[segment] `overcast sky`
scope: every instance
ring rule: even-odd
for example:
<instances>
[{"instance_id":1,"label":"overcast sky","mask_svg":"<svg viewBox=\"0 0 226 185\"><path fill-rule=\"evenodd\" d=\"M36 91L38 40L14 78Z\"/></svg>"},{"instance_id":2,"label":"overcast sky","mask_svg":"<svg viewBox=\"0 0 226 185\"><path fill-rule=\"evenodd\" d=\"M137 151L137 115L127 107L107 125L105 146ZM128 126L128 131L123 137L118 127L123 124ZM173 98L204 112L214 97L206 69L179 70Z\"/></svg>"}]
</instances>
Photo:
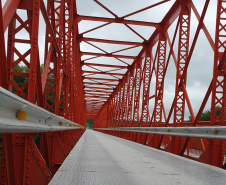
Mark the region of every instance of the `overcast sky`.
<instances>
[{"instance_id":1,"label":"overcast sky","mask_svg":"<svg viewBox=\"0 0 226 185\"><path fill-rule=\"evenodd\" d=\"M187 90L195 115L198 110L212 78L213 60L213 52L203 32L201 30L188 70ZM127 41L136 41L140 42L144 41L123 25L121 24L112 24L110 25L95 31L85 34L86 37L90 37L106 39L114 39ZM158 2L157 0L144 0L140 1L134 0L125 0L107 1L102 0L101 2L119 17ZM175 95L175 89L176 69L173 61L171 58L167 72L164 89L164 102L167 114L169 110ZM161 21L166 13L175 1L171 1L157 7L129 17L127 19L134 20L157 22ZM86 15L102 17L114 17L103 9L92 0L77 0L78 13L82 15ZM204 22L214 41L215 27L216 5L216 0L211 0ZM150 27L136 26L130 26L146 39L153 33L154 29ZM88 21L83 21L79 23L79 29L80 33L101 24ZM198 24L198 22L192 11L191 18L190 47ZM193 0L194 3L200 15L202 11L205 1L203 0ZM81 50L85 51L102 52L88 46L85 43L81 43ZM135 56L138 54L141 48L136 48L138 49L129 50L125 52L120 52L120 54L127 54ZM116 48L108 44L95 44L109 52ZM151 84L150 95L153 95L155 90L155 77L154 75ZM176 24L176 20L175 23L170 27L168 31L171 38L172 39ZM96 59L91 62L106 61L103 63L111 63L113 59L106 58L102 59ZM153 98L150 102L150 112L153 112L154 100ZM176 39L174 50L177 57L178 39ZM186 107L185 119L188 119L189 113ZM210 109L210 100L205 108ZM119 64L117 60L115 60L114 64ZM152 53L155 54L155 49Z\"/></svg>"},{"instance_id":2,"label":"overcast sky","mask_svg":"<svg viewBox=\"0 0 226 185\"><path fill-rule=\"evenodd\" d=\"M195 115L198 110L209 85L212 78L213 68L213 51L208 42L202 30L201 31L188 69L187 90ZM142 42L143 40L132 32L125 26L121 24L111 24L95 31L83 35L86 37L99 38L104 39ZM102 3L119 17L160 1L158 0L116 0L112 1L108 0L99 0ZM164 102L167 115L175 95L175 89L176 69L173 61L171 58L166 76L164 88ZM175 1L171 1L159 6L127 18L127 19L134 20L156 22L160 22ZM101 17L108 17L113 18L113 16L107 12L92 0L76 0L78 14ZM215 27L216 7L217 1L215 0L211 0L207 12L204 22L214 41ZM40 13L39 45L41 63L45 62L44 61L45 25L42 17ZM151 27L137 26L129 25L147 40L149 38L155 29ZM99 22L81 21L79 24L79 34L104 23ZM109 64L126 65L113 58L100 57L100 58L86 61L92 63L98 63ZM92 43L108 52L112 52L129 46L123 46L110 44ZM190 47L198 24L198 22L192 11L191 20ZM83 42L80 44L81 51L96 52L101 53L103 52ZM136 56L142 48L138 47L127 51L116 53L121 55L125 54L126 55ZM202 9L205 2L204 0L193 0L193 1L201 16ZM155 75L154 75L151 83L150 96L154 94L155 88ZM171 40L175 29L176 20L168 30ZM27 34L23 31L17 34L17 38L25 38ZM152 114L154 103L154 98L150 102L150 111ZM174 50L177 57L177 51L178 39L176 39ZM19 49L23 53L28 49L24 46ZM186 108L185 119L188 119L189 112ZM20 15L25 18L26 14L22 11L19 11ZM210 109L210 98L209 100L205 109ZM131 64L133 60L124 60L126 63ZM84 66L82 70L91 70L90 68ZM107 68L97 68L104 71L109 69ZM3 6L6 0L2 0ZM82 59L90 58L84 56ZM153 49L153 56L156 51ZM169 52L169 46L167 45L168 50ZM125 73L125 70L120 72ZM7 38L7 33L5 35Z\"/></svg>"}]
</instances>

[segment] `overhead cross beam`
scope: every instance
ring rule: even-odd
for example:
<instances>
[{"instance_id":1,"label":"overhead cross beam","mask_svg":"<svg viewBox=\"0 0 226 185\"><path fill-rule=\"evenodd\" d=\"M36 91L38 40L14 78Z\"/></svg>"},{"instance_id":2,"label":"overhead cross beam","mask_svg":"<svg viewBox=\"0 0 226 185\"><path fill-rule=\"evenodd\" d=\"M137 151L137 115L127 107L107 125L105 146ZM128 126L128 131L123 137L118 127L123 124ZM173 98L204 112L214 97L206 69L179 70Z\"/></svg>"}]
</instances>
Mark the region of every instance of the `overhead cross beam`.
<instances>
[{"instance_id":1,"label":"overhead cross beam","mask_svg":"<svg viewBox=\"0 0 226 185\"><path fill-rule=\"evenodd\" d=\"M86 55L91 56L106 57L115 57L120 58L131 59L135 60L136 58L136 56L131 56L121 55L106 53L107 54L99 53L85 52L80 52L80 56Z\"/></svg>"},{"instance_id":2,"label":"overhead cross beam","mask_svg":"<svg viewBox=\"0 0 226 185\"><path fill-rule=\"evenodd\" d=\"M90 71L82 71L83 75L85 73L94 74L92 75L96 74L109 75L122 76L124 76L124 74L120 73L112 73L102 72L96 71L98 72ZM84 76L86 76L85 74Z\"/></svg>"},{"instance_id":3,"label":"overhead cross beam","mask_svg":"<svg viewBox=\"0 0 226 185\"><path fill-rule=\"evenodd\" d=\"M82 78L85 80L98 80L110 82L120 82L116 79L113 79L101 78L85 77Z\"/></svg>"},{"instance_id":4,"label":"overhead cross beam","mask_svg":"<svg viewBox=\"0 0 226 185\"><path fill-rule=\"evenodd\" d=\"M76 17L76 21L79 22L83 20L90 21L102 22L113 23L120 23L133 25L144 26L154 27L159 29L162 26L158 23L155 23L140 21L126 20L122 18L114 18L116 19L110 18L99 17L85 16L80 15Z\"/></svg>"},{"instance_id":5,"label":"overhead cross beam","mask_svg":"<svg viewBox=\"0 0 226 185\"><path fill-rule=\"evenodd\" d=\"M113 68L128 69L128 66L124 66L114 65L100 64L95 63L97 64L93 63L81 63L82 66L85 66L83 65L88 66L93 66L104 67Z\"/></svg>"},{"instance_id":6,"label":"overhead cross beam","mask_svg":"<svg viewBox=\"0 0 226 185\"><path fill-rule=\"evenodd\" d=\"M85 41L94 42L101 43L112 44L125 45L140 46L144 46L144 43L137 42L125 41L109 40L105 39L91 38L83 37L79 37L78 40L80 42Z\"/></svg>"}]
</instances>

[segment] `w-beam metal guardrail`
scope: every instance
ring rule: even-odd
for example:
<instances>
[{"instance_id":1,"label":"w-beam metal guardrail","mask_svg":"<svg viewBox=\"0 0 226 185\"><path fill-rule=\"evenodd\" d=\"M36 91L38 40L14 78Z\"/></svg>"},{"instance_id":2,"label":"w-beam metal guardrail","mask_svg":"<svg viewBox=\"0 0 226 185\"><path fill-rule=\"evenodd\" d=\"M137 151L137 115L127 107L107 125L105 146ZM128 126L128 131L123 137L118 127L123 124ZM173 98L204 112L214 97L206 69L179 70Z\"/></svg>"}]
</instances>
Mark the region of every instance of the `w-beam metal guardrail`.
<instances>
[{"instance_id":1,"label":"w-beam metal guardrail","mask_svg":"<svg viewBox=\"0 0 226 185\"><path fill-rule=\"evenodd\" d=\"M80 125L70 121L54 114L27 101L8 91L0 87L0 133L28 133L47 132L60 131L85 128Z\"/></svg>"},{"instance_id":2,"label":"w-beam metal guardrail","mask_svg":"<svg viewBox=\"0 0 226 185\"><path fill-rule=\"evenodd\" d=\"M94 128L97 130L119 131L133 132L151 134L163 135L176 136L186 137L197 138L213 139L222 140L226 140L226 126L221 126L217 127L128 127L108 128Z\"/></svg>"}]
</instances>

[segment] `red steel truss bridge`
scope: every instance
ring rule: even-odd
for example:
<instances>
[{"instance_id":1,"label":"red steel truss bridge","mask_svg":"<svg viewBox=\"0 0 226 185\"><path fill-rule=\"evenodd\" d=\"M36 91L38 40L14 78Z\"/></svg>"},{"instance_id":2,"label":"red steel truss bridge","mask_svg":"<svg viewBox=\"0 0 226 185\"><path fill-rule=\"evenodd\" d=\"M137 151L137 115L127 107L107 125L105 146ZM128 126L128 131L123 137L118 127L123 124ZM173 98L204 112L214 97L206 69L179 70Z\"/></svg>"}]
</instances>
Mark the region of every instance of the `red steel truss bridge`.
<instances>
[{"instance_id":1,"label":"red steel truss bridge","mask_svg":"<svg viewBox=\"0 0 226 185\"><path fill-rule=\"evenodd\" d=\"M226 136L225 118L226 110L226 0L146 0L142 1L126 0L105 1L101 0L0 0L0 132L2 137L1 151L0 184L9 185L84 184L130 184L225 184L226 180L225 144ZM93 120L93 130L86 129L86 120ZM207 120L200 119L209 112Z\"/></svg>"}]
</instances>

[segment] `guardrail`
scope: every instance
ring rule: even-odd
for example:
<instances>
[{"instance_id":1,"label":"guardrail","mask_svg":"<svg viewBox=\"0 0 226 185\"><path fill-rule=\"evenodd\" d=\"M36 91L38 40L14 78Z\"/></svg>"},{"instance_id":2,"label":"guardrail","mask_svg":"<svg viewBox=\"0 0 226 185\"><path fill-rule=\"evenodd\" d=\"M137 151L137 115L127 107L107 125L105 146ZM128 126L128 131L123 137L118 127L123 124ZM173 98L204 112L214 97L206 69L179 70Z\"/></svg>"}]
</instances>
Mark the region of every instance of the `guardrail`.
<instances>
[{"instance_id":1,"label":"guardrail","mask_svg":"<svg viewBox=\"0 0 226 185\"><path fill-rule=\"evenodd\" d=\"M140 133L153 134L161 135L178 136L185 137L198 138L215 139L222 140L226 140L226 126L220 126L218 127L126 127L106 128L94 128L97 130L119 131L136 132Z\"/></svg>"},{"instance_id":2,"label":"guardrail","mask_svg":"<svg viewBox=\"0 0 226 185\"><path fill-rule=\"evenodd\" d=\"M30 133L45 132L62 131L76 129L82 129L85 128L76 123L70 121L45 110L45 109L39 107L27 101L8 91L0 87L0 133Z\"/></svg>"}]
</instances>

